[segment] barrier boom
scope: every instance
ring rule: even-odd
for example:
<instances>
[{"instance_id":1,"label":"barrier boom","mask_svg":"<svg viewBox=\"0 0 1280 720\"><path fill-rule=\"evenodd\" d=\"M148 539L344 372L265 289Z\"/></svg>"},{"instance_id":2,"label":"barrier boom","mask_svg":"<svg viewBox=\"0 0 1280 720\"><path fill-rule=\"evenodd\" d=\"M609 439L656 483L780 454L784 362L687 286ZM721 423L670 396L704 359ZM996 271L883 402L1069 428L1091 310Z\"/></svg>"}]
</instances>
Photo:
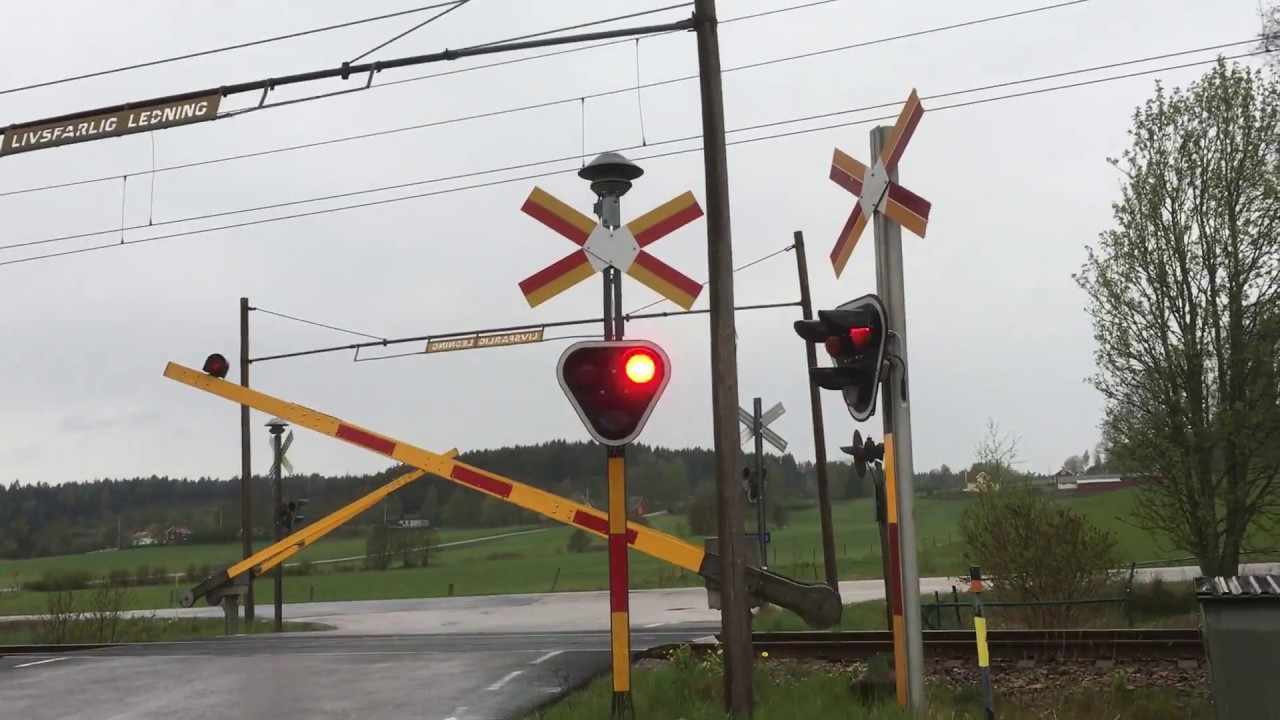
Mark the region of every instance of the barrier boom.
<instances>
[{"instance_id":1,"label":"barrier boom","mask_svg":"<svg viewBox=\"0 0 1280 720\"><path fill-rule=\"evenodd\" d=\"M305 528L286 537L247 558L211 575L191 589L183 592L179 599L182 607L191 607L200 598L207 597L210 605L216 605L220 600L218 589L234 583L247 573L246 582L251 582L298 552L352 519L395 491L421 478L426 474L423 470L415 469L396 478L374 491L333 512ZM451 449L444 456L453 457L459 453L456 449Z\"/></svg>"},{"instance_id":2,"label":"barrier boom","mask_svg":"<svg viewBox=\"0 0 1280 720\"><path fill-rule=\"evenodd\" d=\"M170 361L165 368L164 377L291 422L296 425L339 439L456 483L601 537L608 537L608 520L604 513L559 496L354 425L324 413L253 390ZM803 583L766 570L748 567L746 571L748 590L760 599L790 610L815 629L825 629L839 623L843 609L838 592L823 583ZM632 522L627 522L627 546L645 554L695 573L706 579L719 581L721 577L720 557L673 536Z\"/></svg>"}]
</instances>

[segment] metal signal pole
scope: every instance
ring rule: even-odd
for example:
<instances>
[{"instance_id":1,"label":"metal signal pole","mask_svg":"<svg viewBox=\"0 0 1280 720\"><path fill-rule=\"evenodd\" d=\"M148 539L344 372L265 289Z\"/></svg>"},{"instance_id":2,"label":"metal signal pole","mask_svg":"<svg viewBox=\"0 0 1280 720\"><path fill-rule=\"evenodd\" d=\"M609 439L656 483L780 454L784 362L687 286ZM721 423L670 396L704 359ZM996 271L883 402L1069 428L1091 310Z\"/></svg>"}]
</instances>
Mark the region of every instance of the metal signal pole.
<instances>
[{"instance_id":1,"label":"metal signal pole","mask_svg":"<svg viewBox=\"0 0 1280 720\"><path fill-rule=\"evenodd\" d=\"M283 506L282 472L283 458L282 436L285 426L284 422L273 419L268 425L272 439L273 455L272 477L273 487L273 497L276 517L274 538L277 543L284 538L283 518L280 512ZM282 604L283 592L283 562L276 565L273 572L274 598L274 632L283 632Z\"/></svg>"},{"instance_id":2,"label":"metal signal pole","mask_svg":"<svg viewBox=\"0 0 1280 720\"><path fill-rule=\"evenodd\" d=\"M912 712L921 713L925 706L923 650L915 522L908 361L902 256L901 227L880 211L873 215L877 263L877 292L885 306L890 336L888 366L883 393L884 409L886 484L890 504L889 515L891 548L897 546L901 601L900 613L904 639L907 706ZM893 128L876 126L871 132L871 156L879 158ZM889 182L898 184L897 168L889 172Z\"/></svg>"},{"instance_id":3,"label":"metal signal pole","mask_svg":"<svg viewBox=\"0 0 1280 720\"><path fill-rule=\"evenodd\" d=\"M607 446L607 482L608 552L612 678L611 719L616 720L630 720L635 717L631 683L631 641L630 636L626 482L626 446ZM612 231L621 227L620 197L631 188L631 181L644 172L621 155L604 154L580 170L579 176L591 182L592 189L597 195L596 214L601 224ZM623 340L625 321L622 308L620 270L607 264L601 271L603 279L603 320L605 340Z\"/></svg>"},{"instance_id":4,"label":"metal signal pole","mask_svg":"<svg viewBox=\"0 0 1280 720\"><path fill-rule=\"evenodd\" d=\"M703 129L704 174L706 182L712 390L712 410L720 560L722 564L720 586L726 710L732 718L751 717L754 707L750 621L746 584L744 503L737 487L738 462L740 442L737 435L738 383L732 259L732 241L724 110L715 0L694 0L694 22L697 38Z\"/></svg>"},{"instance_id":5,"label":"metal signal pole","mask_svg":"<svg viewBox=\"0 0 1280 720\"><path fill-rule=\"evenodd\" d=\"M760 568L767 568L767 547L765 542L766 522L766 502L764 470L763 464L762 401L761 397L754 397L753 402L752 431L754 435L753 460L753 466L752 470L756 484L757 522Z\"/></svg>"},{"instance_id":6,"label":"metal signal pole","mask_svg":"<svg viewBox=\"0 0 1280 720\"><path fill-rule=\"evenodd\" d=\"M240 408L241 440L241 463L240 482L241 504L241 532L243 559L253 556L252 536L251 495L251 479L252 475L251 452L250 407L242 404ZM249 340L249 317L250 309L248 297L241 297L240 302L240 386L249 388L250 357ZM253 588L251 583L245 594L245 621L251 628L255 617L255 610Z\"/></svg>"}]
</instances>

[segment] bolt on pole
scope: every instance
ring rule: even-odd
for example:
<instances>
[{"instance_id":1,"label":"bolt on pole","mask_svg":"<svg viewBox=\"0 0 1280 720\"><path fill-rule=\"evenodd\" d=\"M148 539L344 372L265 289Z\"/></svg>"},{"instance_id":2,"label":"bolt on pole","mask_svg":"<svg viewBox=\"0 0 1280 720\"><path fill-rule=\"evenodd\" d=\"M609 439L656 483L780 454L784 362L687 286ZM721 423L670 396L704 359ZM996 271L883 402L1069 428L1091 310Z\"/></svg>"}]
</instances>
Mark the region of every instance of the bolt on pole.
<instances>
[{"instance_id":1,"label":"bolt on pole","mask_svg":"<svg viewBox=\"0 0 1280 720\"><path fill-rule=\"evenodd\" d=\"M744 506L737 484L740 443L737 431L738 387L732 256L732 240L723 95L715 0L695 0L694 21L697 37L702 114L704 169L707 202L712 408L719 546L722 564L721 591L722 640L724 649L725 699L727 713L734 718L751 717L754 707L750 621L746 585Z\"/></svg>"},{"instance_id":2,"label":"bolt on pole","mask_svg":"<svg viewBox=\"0 0 1280 720\"><path fill-rule=\"evenodd\" d=\"M920 604L920 590L914 508L914 492L909 393L909 372L902 254L901 227L878 211L873 217L877 260L877 293L884 303L891 340L886 385L888 401L885 411L887 417L892 417L893 463L896 483L902 608L906 653L908 708L917 714L923 712L925 705L923 649ZM893 128L880 126L871 130L871 157L879 157ZM889 181L896 185L899 173L895 169L889 173Z\"/></svg>"}]
</instances>

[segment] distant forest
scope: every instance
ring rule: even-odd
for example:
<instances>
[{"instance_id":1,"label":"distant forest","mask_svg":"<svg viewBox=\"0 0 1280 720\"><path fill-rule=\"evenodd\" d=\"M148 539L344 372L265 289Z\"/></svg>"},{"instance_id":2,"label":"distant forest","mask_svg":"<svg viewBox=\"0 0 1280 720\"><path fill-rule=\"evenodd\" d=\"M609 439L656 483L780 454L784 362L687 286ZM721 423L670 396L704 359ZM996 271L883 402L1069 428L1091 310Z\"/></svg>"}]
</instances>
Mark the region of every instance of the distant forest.
<instances>
[{"instance_id":1,"label":"distant forest","mask_svg":"<svg viewBox=\"0 0 1280 720\"><path fill-rule=\"evenodd\" d=\"M45 483L0 485L0 558L16 559L75 553L130 545L133 533L145 531L161 536L169 527L186 528L189 543L237 542L240 514L239 479L151 477L49 485ZM605 459L601 446L585 442L555 441L541 444L463 452L459 460L572 499L604 509L606 496ZM456 528L495 527L538 523L543 519L517 507L430 475L400 490L333 534L337 536L357 536L384 519L425 518L434 526ZM714 452L705 448L671 449L635 444L628 451L628 495L647 499L651 511L665 510L679 515L713 491ZM357 476L285 475L285 496L307 498L304 523L322 517L408 470L395 465L379 473ZM817 495L814 463L799 463L789 455L765 455L768 501L797 509L815 504ZM828 473L834 500L873 496L872 476L857 479L849 462L830 462ZM269 478L253 477L251 484L255 539L268 540L274 532ZM963 488L966 469L955 471L945 467L916 475L917 492L924 494Z\"/></svg>"}]
</instances>

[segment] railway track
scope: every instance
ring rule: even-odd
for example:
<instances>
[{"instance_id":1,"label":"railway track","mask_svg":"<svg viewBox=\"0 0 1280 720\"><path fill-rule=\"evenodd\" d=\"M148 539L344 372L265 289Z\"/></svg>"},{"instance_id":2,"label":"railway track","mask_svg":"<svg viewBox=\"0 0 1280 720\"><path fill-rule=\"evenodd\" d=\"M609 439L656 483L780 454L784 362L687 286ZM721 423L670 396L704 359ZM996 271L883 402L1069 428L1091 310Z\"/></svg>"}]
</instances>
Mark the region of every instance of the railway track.
<instances>
[{"instance_id":1,"label":"railway track","mask_svg":"<svg viewBox=\"0 0 1280 720\"><path fill-rule=\"evenodd\" d=\"M1203 661L1205 657L1200 631L1196 629L1074 629L1070 630L991 630L987 632L988 651L993 660L1141 660L1146 659ZM893 652L893 635L886 631L835 632L757 632L751 637L755 654L767 653L770 658L823 660L832 662L864 660L879 654ZM936 661L977 659L976 634L971 630L924 631L924 647L926 659ZM689 645L694 652L706 653L718 647L717 642Z\"/></svg>"}]
</instances>

